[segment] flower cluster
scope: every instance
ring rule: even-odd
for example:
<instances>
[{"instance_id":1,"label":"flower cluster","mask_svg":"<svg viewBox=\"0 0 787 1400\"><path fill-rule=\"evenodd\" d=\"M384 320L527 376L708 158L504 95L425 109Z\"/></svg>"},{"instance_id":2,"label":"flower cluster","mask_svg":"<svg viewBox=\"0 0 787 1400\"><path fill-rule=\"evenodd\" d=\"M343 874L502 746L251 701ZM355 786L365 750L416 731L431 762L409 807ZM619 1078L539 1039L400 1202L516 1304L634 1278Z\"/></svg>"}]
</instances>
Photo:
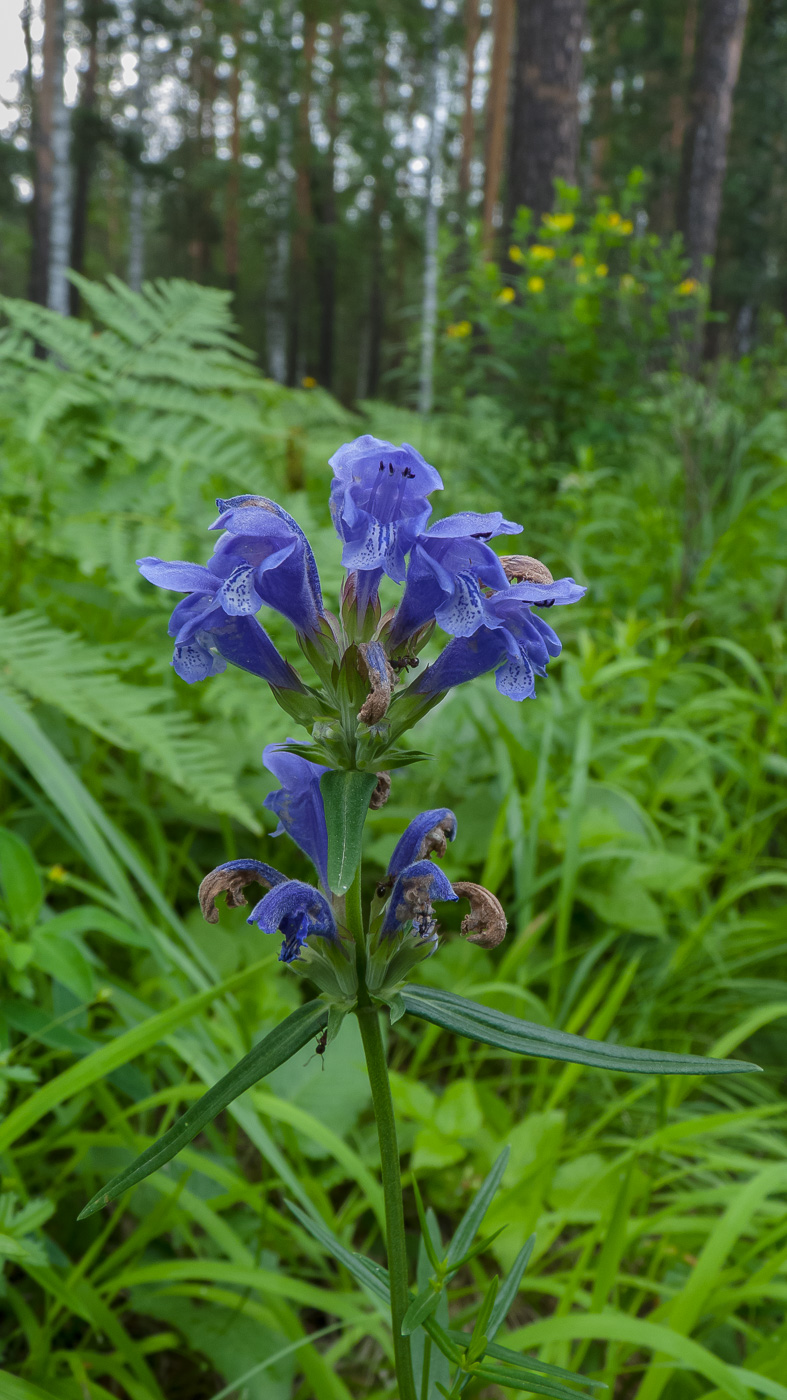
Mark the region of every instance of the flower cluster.
<instances>
[{"instance_id":1,"label":"flower cluster","mask_svg":"<svg viewBox=\"0 0 787 1400\"><path fill-rule=\"evenodd\" d=\"M338 616L326 610L313 551L295 519L265 496L245 495L217 501L219 515L210 528L219 535L206 564L145 558L137 562L144 577L157 586L184 594L170 617L174 669L188 684L203 680L233 664L267 681L282 708L310 730L310 741L268 746L263 759L282 787L265 802L315 865L321 889L290 880L260 861L235 861L220 867L203 882L201 899L206 918L215 920L215 894L225 890L228 903L244 903L243 885L254 879L268 888L249 918L263 930L284 932L283 960L300 959L309 937L338 948L341 942L341 909L329 883L328 836L322 779L336 770L378 777L371 805L382 805L391 782L386 771L418 756L396 745L399 738L452 688L493 670L498 692L517 701L535 695L535 678L560 651L560 640L536 610L576 602L586 590L569 578L556 581L541 562L526 555L499 556L490 544L493 538L521 533L522 528L499 513L464 511L430 523L432 493L443 488L439 473L409 444L397 446L366 434L339 449L329 461L333 471L330 506L346 572ZM392 856L384 912L377 932L384 945L406 928L422 956L434 949L433 901L459 897L428 856L456 830L451 813L427 812L411 824ZM266 608L286 617L314 674L308 682L281 653L257 617ZM483 941L499 916L482 912L483 897L472 895L469 928ZM433 660L412 681L407 677L437 627L447 638ZM384 576L402 588L398 604L383 615L378 594Z\"/></svg>"}]
</instances>

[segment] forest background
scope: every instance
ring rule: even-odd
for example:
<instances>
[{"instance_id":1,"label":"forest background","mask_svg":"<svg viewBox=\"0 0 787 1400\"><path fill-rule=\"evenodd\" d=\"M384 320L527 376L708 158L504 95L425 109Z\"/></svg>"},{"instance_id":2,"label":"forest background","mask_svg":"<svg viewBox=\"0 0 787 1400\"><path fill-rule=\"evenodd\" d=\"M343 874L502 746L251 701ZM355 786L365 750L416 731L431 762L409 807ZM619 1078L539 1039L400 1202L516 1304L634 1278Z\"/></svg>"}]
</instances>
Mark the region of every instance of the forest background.
<instances>
[{"instance_id":1,"label":"forest background","mask_svg":"<svg viewBox=\"0 0 787 1400\"><path fill-rule=\"evenodd\" d=\"M606 0L441 0L440 4L266 6L257 0L31 0L2 19L21 40L20 73L6 75L0 112L0 484L2 591L0 689L0 1072L6 1117L0 1125L0 1393L12 1400L328 1400L393 1395L390 1337L370 1300L319 1251L283 1203L294 1199L355 1248L380 1248L375 1139L359 1048L348 1031L322 1061L294 1062L246 1096L175 1162L102 1217L75 1224L81 1205L299 1001L299 991L237 913L208 930L194 908L197 882L217 861L249 852L276 863L258 754L289 725L246 675L187 689L168 668L165 604L136 575L137 556L202 557L214 496L265 490L307 526L328 592L340 584L327 505L330 452L362 431L414 443L443 473L447 511L501 509L526 525L521 548L590 586L561 629L565 649L535 701L514 707L488 683L455 692L418 735L434 762L396 774L390 804L373 817L370 884L412 811L447 803L460 822L447 873L481 879L507 906L510 934L494 954L460 943L454 921L423 979L532 1020L603 1039L756 1060L758 1078L664 1082L507 1060L436 1031L389 1036L409 1220L415 1172L446 1234L504 1142L513 1150L491 1224L508 1228L455 1282L456 1325L533 1229L537 1243L506 1342L605 1383L616 1400L787 1398L787 1124L782 1097L787 984L784 758L787 463L785 368L787 5L784 0L649 0L636 8Z\"/></svg>"}]
</instances>

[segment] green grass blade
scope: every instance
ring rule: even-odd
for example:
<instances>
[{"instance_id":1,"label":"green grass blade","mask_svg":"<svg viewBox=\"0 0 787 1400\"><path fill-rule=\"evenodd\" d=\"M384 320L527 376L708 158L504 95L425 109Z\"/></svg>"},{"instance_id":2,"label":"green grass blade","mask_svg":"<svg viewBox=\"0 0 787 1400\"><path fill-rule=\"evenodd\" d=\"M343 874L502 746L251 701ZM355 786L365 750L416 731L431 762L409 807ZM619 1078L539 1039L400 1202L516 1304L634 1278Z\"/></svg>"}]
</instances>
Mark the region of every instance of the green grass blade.
<instances>
[{"instance_id":1,"label":"green grass blade","mask_svg":"<svg viewBox=\"0 0 787 1400\"><path fill-rule=\"evenodd\" d=\"M507 1146L499 1155L461 1220L450 1244L445 1262L447 1267L453 1267L464 1257L471 1245L503 1177L510 1155L510 1150Z\"/></svg>"}]
</instances>

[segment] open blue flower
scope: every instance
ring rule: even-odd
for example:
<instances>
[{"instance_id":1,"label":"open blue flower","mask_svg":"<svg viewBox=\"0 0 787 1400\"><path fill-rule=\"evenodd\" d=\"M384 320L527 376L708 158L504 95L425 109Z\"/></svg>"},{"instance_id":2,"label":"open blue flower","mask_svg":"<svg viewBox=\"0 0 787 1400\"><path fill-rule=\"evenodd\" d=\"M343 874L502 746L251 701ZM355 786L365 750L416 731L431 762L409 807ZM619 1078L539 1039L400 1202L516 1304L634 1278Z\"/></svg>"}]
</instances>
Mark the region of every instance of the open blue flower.
<instances>
[{"instance_id":1,"label":"open blue flower","mask_svg":"<svg viewBox=\"0 0 787 1400\"><path fill-rule=\"evenodd\" d=\"M224 531L215 548L211 568L226 579L217 597L225 611L233 615L255 614L264 603L281 613L302 633L308 635L318 632L324 609L317 566L309 543L297 522L277 504L262 496L244 495L216 502L220 515L210 528Z\"/></svg>"},{"instance_id":2,"label":"open blue flower","mask_svg":"<svg viewBox=\"0 0 787 1400\"><path fill-rule=\"evenodd\" d=\"M281 788L265 797L263 805L278 816L279 823L274 836L286 832L312 861L326 890L328 886L327 870L328 840L325 812L319 780L329 768L287 751L278 744L269 744L263 750L263 764L281 782Z\"/></svg>"},{"instance_id":3,"label":"open blue flower","mask_svg":"<svg viewBox=\"0 0 787 1400\"><path fill-rule=\"evenodd\" d=\"M483 597L480 586L497 590L506 589L508 580L499 558L486 542L491 537L520 533L523 527L505 519L500 512L481 513L461 512L436 522L414 541L407 570L406 587L392 624L388 645L395 649L434 618L442 628L453 635L469 635L483 620Z\"/></svg>"},{"instance_id":4,"label":"open blue flower","mask_svg":"<svg viewBox=\"0 0 787 1400\"><path fill-rule=\"evenodd\" d=\"M434 901L456 901L458 897L448 879L440 869L427 859L408 865L395 880L381 932L383 937L392 937L410 925L415 936L421 942L436 942L436 922L433 906Z\"/></svg>"},{"instance_id":5,"label":"open blue flower","mask_svg":"<svg viewBox=\"0 0 787 1400\"><path fill-rule=\"evenodd\" d=\"M280 931L285 935L278 960L289 963L297 959L306 940L311 935L317 935L335 942L339 939L336 924L330 904L324 895L314 887L301 881L288 880L271 889L256 905L247 919L247 923L257 925L263 932L271 934Z\"/></svg>"},{"instance_id":6,"label":"open blue flower","mask_svg":"<svg viewBox=\"0 0 787 1400\"><path fill-rule=\"evenodd\" d=\"M296 672L282 656L254 617L229 615L219 598L225 579L210 567L183 561L168 561L147 557L137 561L138 569L148 581L161 588L188 594L174 607L168 629L175 642L172 664L178 675L189 684L222 672L229 662L258 676L280 689L304 690Z\"/></svg>"},{"instance_id":7,"label":"open blue flower","mask_svg":"<svg viewBox=\"0 0 787 1400\"><path fill-rule=\"evenodd\" d=\"M413 693L432 694L444 691L496 669L495 683L499 692L517 701L535 696L535 674L545 675L549 659L560 654L561 643L553 629L531 609L535 605L547 606L577 602L587 590L570 579L564 579L548 585L525 582L509 586L504 590L482 599L483 620L470 635L456 636L411 687Z\"/></svg>"},{"instance_id":8,"label":"open blue flower","mask_svg":"<svg viewBox=\"0 0 787 1400\"><path fill-rule=\"evenodd\" d=\"M405 443L398 447L369 435L364 435L340 448L329 460L335 476L331 489L331 512L335 527L343 544L342 561L347 570L370 575L359 582L357 591L359 611L363 611L366 601L375 595L383 572L397 583L404 582L407 553L415 539L425 528L432 509L427 496L443 485L440 475L413 447Z\"/></svg>"}]
</instances>

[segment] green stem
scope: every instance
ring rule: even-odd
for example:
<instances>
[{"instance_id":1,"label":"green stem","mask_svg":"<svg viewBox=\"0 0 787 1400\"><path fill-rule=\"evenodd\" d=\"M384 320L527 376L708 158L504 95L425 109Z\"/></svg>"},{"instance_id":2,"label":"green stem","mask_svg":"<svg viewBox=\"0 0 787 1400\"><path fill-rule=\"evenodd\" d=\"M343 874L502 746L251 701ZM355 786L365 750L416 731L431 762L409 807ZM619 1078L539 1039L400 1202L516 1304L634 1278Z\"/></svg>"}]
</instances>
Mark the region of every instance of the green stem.
<instances>
[{"instance_id":1,"label":"green stem","mask_svg":"<svg viewBox=\"0 0 787 1400\"><path fill-rule=\"evenodd\" d=\"M394 1354L399 1390L399 1400L418 1400L413 1375L409 1337L402 1336L402 1323L410 1301L399 1155L394 1114L378 1010L371 1004L359 1005L357 1012L365 1053L377 1126L385 1208Z\"/></svg>"}]
</instances>

